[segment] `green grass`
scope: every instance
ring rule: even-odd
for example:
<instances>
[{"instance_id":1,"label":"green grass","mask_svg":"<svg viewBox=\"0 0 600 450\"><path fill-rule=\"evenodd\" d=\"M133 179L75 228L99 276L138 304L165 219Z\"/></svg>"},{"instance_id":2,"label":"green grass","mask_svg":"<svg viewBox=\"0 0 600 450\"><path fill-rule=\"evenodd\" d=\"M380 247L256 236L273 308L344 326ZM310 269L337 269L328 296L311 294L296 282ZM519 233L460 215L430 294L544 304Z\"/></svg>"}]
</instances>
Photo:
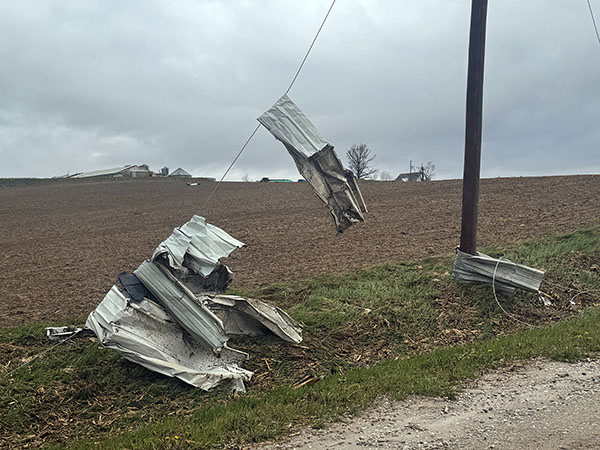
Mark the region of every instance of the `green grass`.
<instances>
[{"instance_id":1,"label":"green grass","mask_svg":"<svg viewBox=\"0 0 600 450\"><path fill-rule=\"evenodd\" d=\"M223 445L262 441L284 433L297 424L307 423L320 426L347 413L352 413L367 406L377 397L384 396L394 399L402 399L411 394L454 397L458 382L475 377L484 371L515 360L543 357L571 361L596 353L600 350L600 310L595 308L578 317L546 328L525 331L478 343L458 347L442 348L406 359L385 361L368 368L355 369L342 374L332 375L312 387L297 389L287 386L280 387L266 394L254 393L216 405L209 405L189 416L182 418L171 418L147 426L139 430L110 438L102 443L99 448L163 448L169 440L177 444L176 435L183 446L216 447ZM73 443L72 448L90 448L91 442Z\"/></svg>"},{"instance_id":2,"label":"green grass","mask_svg":"<svg viewBox=\"0 0 600 450\"><path fill-rule=\"evenodd\" d=\"M498 307L488 286L458 285L450 279L452 257L433 258L414 263L396 262L334 276L324 275L308 280L239 293L269 300L284 308L305 327L302 346L292 346L271 337L232 339L231 345L248 351L252 356L246 367L255 372L248 394L235 398L225 387L206 393L123 360L116 352L99 348L96 339L87 338L70 341L9 376L5 375L25 359L51 346L43 335L43 325L37 324L0 330L0 361L6 368L0 376L0 439L6 435L20 444L68 446L75 448L152 448L209 447L256 442L277 436L306 423L317 427L344 414L362 409L380 395L400 400L410 394L454 396L458 383L511 360L544 357L572 361L600 350L600 311L595 306L600 300L600 228L505 247L485 249L489 255L505 255L515 261L547 270L543 290L553 297L553 307L544 307L536 296L527 292L499 299L517 321L506 316ZM310 387L296 389L291 385L307 376L319 377L320 381Z\"/></svg>"}]
</instances>

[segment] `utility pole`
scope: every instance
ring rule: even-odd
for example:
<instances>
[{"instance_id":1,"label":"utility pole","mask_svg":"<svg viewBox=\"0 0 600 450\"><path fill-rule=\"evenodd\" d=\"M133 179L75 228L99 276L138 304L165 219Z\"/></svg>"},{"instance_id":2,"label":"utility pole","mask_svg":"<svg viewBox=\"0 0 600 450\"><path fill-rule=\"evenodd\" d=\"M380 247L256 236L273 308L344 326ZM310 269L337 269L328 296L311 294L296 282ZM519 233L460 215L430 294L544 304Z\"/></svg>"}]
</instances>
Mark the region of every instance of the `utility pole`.
<instances>
[{"instance_id":1,"label":"utility pole","mask_svg":"<svg viewBox=\"0 0 600 450\"><path fill-rule=\"evenodd\" d=\"M466 106L466 119L464 164L460 250L465 253L476 254L477 242L477 228L480 170L482 130L483 90L485 47L487 7L487 0L472 0L468 63L468 72Z\"/></svg>"}]
</instances>

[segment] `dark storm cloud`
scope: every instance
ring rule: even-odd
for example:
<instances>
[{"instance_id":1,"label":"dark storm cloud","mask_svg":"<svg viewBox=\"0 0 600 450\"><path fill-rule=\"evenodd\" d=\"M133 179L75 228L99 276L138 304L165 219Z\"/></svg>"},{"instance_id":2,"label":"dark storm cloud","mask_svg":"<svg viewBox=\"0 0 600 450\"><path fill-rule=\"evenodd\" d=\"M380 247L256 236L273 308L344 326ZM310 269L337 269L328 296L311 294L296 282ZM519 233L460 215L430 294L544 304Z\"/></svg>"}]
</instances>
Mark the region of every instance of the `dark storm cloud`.
<instances>
[{"instance_id":1,"label":"dark storm cloud","mask_svg":"<svg viewBox=\"0 0 600 450\"><path fill-rule=\"evenodd\" d=\"M255 119L284 92L329 5L329 1L248 1L153 2L147 1L5 2L0 8L0 56L4 70L0 71L0 176L45 176L145 162L156 170L165 165L185 168L196 175L220 176L256 124ZM339 0L291 94L342 156L351 144L363 141L373 148L379 168L394 173L408 170L408 161L435 161L439 177L460 177L462 172L466 62L470 1L369 1ZM585 1L565 2L560 0L521 2L491 2L489 7L482 172L484 176L592 172L600 171L598 118L600 114L600 54ZM230 178L273 176L297 177L293 163L282 147L261 129L232 172Z\"/></svg>"}]
</instances>

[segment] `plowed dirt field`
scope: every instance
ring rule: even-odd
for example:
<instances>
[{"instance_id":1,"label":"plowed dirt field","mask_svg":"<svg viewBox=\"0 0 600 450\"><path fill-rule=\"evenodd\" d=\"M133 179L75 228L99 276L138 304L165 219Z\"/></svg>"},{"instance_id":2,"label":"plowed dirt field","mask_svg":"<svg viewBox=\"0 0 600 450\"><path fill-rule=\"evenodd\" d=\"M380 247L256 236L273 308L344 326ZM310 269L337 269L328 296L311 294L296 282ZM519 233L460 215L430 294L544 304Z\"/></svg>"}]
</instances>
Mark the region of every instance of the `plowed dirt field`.
<instances>
[{"instance_id":1,"label":"plowed dirt field","mask_svg":"<svg viewBox=\"0 0 600 450\"><path fill-rule=\"evenodd\" d=\"M213 182L201 181L198 186L187 186L187 180L149 179L124 181L47 181L28 186L0 185L0 243L3 253L0 263L0 327L43 320L59 324L64 319L83 316L98 305L121 271L133 271L174 228L198 213L245 243L247 247L236 251L226 262L234 272L234 287L267 285L276 282L303 278L322 272L333 273L389 261L411 259L452 252L459 239L460 222L461 182L456 180L421 183L369 182L360 185L369 210L365 222L338 236L326 209L306 183L223 183L205 209L200 208L215 186ZM551 233L562 233L600 223L600 175L582 176L497 179L482 180L479 217L479 246L518 241Z\"/></svg>"}]
</instances>

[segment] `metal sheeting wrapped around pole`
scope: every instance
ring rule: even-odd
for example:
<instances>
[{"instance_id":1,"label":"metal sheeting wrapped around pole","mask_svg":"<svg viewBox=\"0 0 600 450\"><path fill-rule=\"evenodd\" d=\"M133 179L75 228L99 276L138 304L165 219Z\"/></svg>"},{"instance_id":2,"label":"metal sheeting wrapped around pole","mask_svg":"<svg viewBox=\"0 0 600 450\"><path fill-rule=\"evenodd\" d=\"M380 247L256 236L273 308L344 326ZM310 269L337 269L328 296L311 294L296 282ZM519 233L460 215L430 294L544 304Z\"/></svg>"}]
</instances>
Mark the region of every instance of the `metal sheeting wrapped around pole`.
<instances>
[{"instance_id":1,"label":"metal sheeting wrapped around pole","mask_svg":"<svg viewBox=\"0 0 600 450\"><path fill-rule=\"evenodd\" d=\"M491 283L495 284L496 289L512 294L518 288L534 292L538 292L544 275L542 271L518 264L506 259L496 259L484 254L471 255L462 251L457 248L456 258L453 270L452 277L459 281L475 283L476 282Z\"/></svg>"}]
</instances>

